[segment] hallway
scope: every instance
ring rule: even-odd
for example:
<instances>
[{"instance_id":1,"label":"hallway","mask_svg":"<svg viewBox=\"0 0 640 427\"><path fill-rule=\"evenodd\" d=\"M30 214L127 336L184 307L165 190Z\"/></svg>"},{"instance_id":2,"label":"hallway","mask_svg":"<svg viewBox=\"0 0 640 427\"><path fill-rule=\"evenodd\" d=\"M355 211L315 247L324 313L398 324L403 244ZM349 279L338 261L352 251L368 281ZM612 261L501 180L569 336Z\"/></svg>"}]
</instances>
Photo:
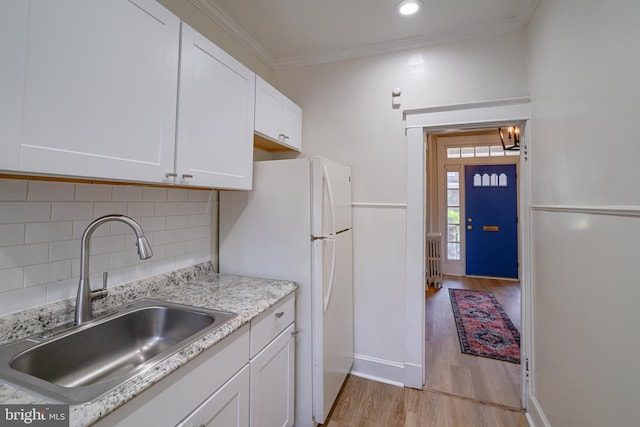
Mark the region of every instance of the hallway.
<instances>
[{"instance_id":1,"label":"hallway","mask_svg":"<svg viewBox=\"0 0 640 427\"><path fill-rule=\"evenodd\" d=\"M428 288L426 302L426 323L425 327L426 345L426 374L425 389L437 391L474 400L479 402L500 405L510 409L521 409L521 365L487 358L464 354L460 350L460 346L448 292L448 288L479 290L492 292L519 331L521 331L520 318L520 285L517 281L464 277L446 276L441 289Z\"/></svg>"},{"instance_id":2,"label":"hallway","mask_svg":"<svg viewBox=\"0 0 640 427\"><path fill-rule=\"evenodd\" d=\"M447 288L484 290L493 292L517 328L520 329L520 287L518 282L501 280L446 276L441 289L429 288L426 297L426 382L424 390L399 387L353 376L348 377L325 426L332 427L528 427L520 401L520 365L461 353Z\"/></svg>"}]
</instances>

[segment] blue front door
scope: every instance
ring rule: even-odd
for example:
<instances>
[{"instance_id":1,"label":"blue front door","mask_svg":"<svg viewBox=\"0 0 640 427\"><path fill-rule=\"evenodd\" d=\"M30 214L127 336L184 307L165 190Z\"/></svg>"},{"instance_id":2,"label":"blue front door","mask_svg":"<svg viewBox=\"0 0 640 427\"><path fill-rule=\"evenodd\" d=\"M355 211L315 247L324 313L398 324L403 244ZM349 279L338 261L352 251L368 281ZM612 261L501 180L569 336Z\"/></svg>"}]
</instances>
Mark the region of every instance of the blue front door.
<instances>
[{"instance_id":1,"label":"blue front door","mask_svg":"<svg viewBox=\"0 0 640 427\"><path fill-rule=\"evenodd\" d=\"M474 165L465 167L465 210L466 216L463 220L466 231L466 275L511 278L518 278L517 209L517 190L516 165Z\"/></svg>"}]
</instances>

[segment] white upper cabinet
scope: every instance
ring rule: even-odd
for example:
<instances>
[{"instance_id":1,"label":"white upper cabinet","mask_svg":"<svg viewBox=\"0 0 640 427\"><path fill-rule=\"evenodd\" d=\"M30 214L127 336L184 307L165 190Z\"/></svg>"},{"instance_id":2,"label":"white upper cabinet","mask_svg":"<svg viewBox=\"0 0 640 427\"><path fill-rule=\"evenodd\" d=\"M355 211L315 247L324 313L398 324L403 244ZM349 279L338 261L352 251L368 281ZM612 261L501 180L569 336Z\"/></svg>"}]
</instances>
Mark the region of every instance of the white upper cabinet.
<instances>
[{"instance_id":1,"label":"white upper cabinet","mask_svg":"<svg viewBox=\"0 0 640 427\"><path fill-rule=\"evenodd\" d=\"M137 181L163 182L166 172L174 170L174 158L180 19L153 0L124 0L102 1L70 0L31 0L29 8L29 23L27 37L22 116L22 133L10 151L19 153L18 171Z\"/></svg>"},{"instance_id":2,"label":"white upper cabinet","mask_svg":"<svg viewBox=\"0 0 640 427\"><path fill-rule=\"evenodd\" d=\"M255 74L187 25L181 25L179 18L154 0L1 0L0 7L0 138L2 142L1 171L125 181L188 185L226 189L251 189L252 179L255 86Z\"/></svg>"},{"instance_id":3,"label":"white upper cabinet","mask_svg":"<svg viewBox=\"0 0 640 427\"><path fill-rule=\"evenodd\" d=\"M217 188L250 189L252 177L254 105L255 95L255 74L183 22L182 28L176 161L176 182Z\"/></svg>"},{"instance_id":4,"label":"white upper cabinet","mask_svg":"<svg viewBox=\"0 0 640 427\"><path fill-rule=\"evenodd\" d=\"M22 116L22 91L24 84L24 71L27 39L28 17L29 3L23 0L3 0L0 12L0 59L0 100L0 142L2 149L2 155L0 155L0 169L17 170L19 163L19 146Z\"/></svg>"},{"instance_id":5,"label":"white upper cabinet","mask_svg":"<svg viewBox=\"0 0 640 427\"><path fill-rule=\"evenodd\" d=\"M301 151L302 141L301 131L302 127L302 109L257 75L256 77L255 122L255 131L258 135L273 141L287 149Z\"/></svg>"},{"instance_id":6,"label":"white upper cabinet","mask_svg":"<svg viewBox=\"0 0 640 427\"><path fill-rule=\"evenodd\" d=\"M301 151L302 141L302 109L296 104L287 98L283 96L282 111L282 133L285 137L285 143L298 151Z\"/></svg>"}]
</instances>

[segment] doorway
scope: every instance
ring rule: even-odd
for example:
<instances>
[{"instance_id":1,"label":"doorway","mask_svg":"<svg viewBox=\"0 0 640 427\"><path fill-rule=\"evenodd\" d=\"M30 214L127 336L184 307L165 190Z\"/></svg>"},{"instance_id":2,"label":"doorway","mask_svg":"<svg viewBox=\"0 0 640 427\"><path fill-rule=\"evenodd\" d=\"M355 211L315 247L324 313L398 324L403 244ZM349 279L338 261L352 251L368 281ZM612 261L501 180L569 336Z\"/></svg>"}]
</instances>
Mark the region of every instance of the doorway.
<instances>
[{"instance_id":1,"label":"doorway","mask_svg":"<svg viewBox=\"0 0 640 427\"><path fill-rule=\"evenodd\" d=\"M426 200L427 232L438 232L442 237L442 269L445 274L457 276L471 275L475 276L517 279L519 258L518 241L519 190L518 175L520 160L519 151L503 150L497 128L428 134L426 145Z\"/></svg>"},{"instance_id":2,"label":"doorway","mask_svg":"<svg viewBox=\"0 0 640 427\"><path fill-rule=\"evenodd\" d=\"M520 331L520 285L518 279L518 180L519 152L503 150L497 128L428 134L426 146L426 181L431 183L427 188L426 201L433 200L425 206L430 225L429 232L438 232L442 235L444 276L441 288L427 287L425 305L425 389L516 411L522 407L520 392L522 387L519 364L462 353L448 290L457 289L488 291L497 299ZM438 197L429 197L433 191Z\"/></svg>"},{"instance_id":3,"label":"doorway","mask_svg":"<svg viewBox=\"0 0 640 427\"><path fill-rule=\"evenodd\" d=\"M409 110L404 111L406 134L406 183L407 187L406 240L405 345L404 383L407 387L422 388L425 383L425 306L424 302L425 288L425 256L426 250L424 238L428 223L426 212L428 180L425 180L425 144L428 134L453 129L459 130L495 127L517 122L521 123L523 131L521 157L524 161L521 179L520 205L528 207L520 214L522 238L519 244L520 250L521 315L522 325L521 353L524 362L520 369L522 381L521 400L524 407L528 406L529 387L528 376L534 374L523 367L536 365L531 357L531 281L530 260L531 256L530 239L530 165L526 164L527 154L529 107L529 99L525 97Z\"/></svg>"}]
</instances>

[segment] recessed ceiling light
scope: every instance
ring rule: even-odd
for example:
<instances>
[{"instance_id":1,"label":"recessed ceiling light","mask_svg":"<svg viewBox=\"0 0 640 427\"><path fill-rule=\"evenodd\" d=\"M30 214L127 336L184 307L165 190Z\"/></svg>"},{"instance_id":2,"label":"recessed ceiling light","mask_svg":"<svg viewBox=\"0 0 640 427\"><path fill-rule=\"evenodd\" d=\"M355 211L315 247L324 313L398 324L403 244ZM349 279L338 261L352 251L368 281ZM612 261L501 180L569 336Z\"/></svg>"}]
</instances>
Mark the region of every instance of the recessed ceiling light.
<instances>
[{"instance_id":1,"label":"recessed ceiling light","mask_svg":"<svg viewBox=\"0 0 640 427\"><path fill-rule=\"evenodd\" d=\"M402 0L396 4L396 10L402 15L411 15L416 13L420 10L423 4L422 0Z\"/></svg>"}]
</instances>

